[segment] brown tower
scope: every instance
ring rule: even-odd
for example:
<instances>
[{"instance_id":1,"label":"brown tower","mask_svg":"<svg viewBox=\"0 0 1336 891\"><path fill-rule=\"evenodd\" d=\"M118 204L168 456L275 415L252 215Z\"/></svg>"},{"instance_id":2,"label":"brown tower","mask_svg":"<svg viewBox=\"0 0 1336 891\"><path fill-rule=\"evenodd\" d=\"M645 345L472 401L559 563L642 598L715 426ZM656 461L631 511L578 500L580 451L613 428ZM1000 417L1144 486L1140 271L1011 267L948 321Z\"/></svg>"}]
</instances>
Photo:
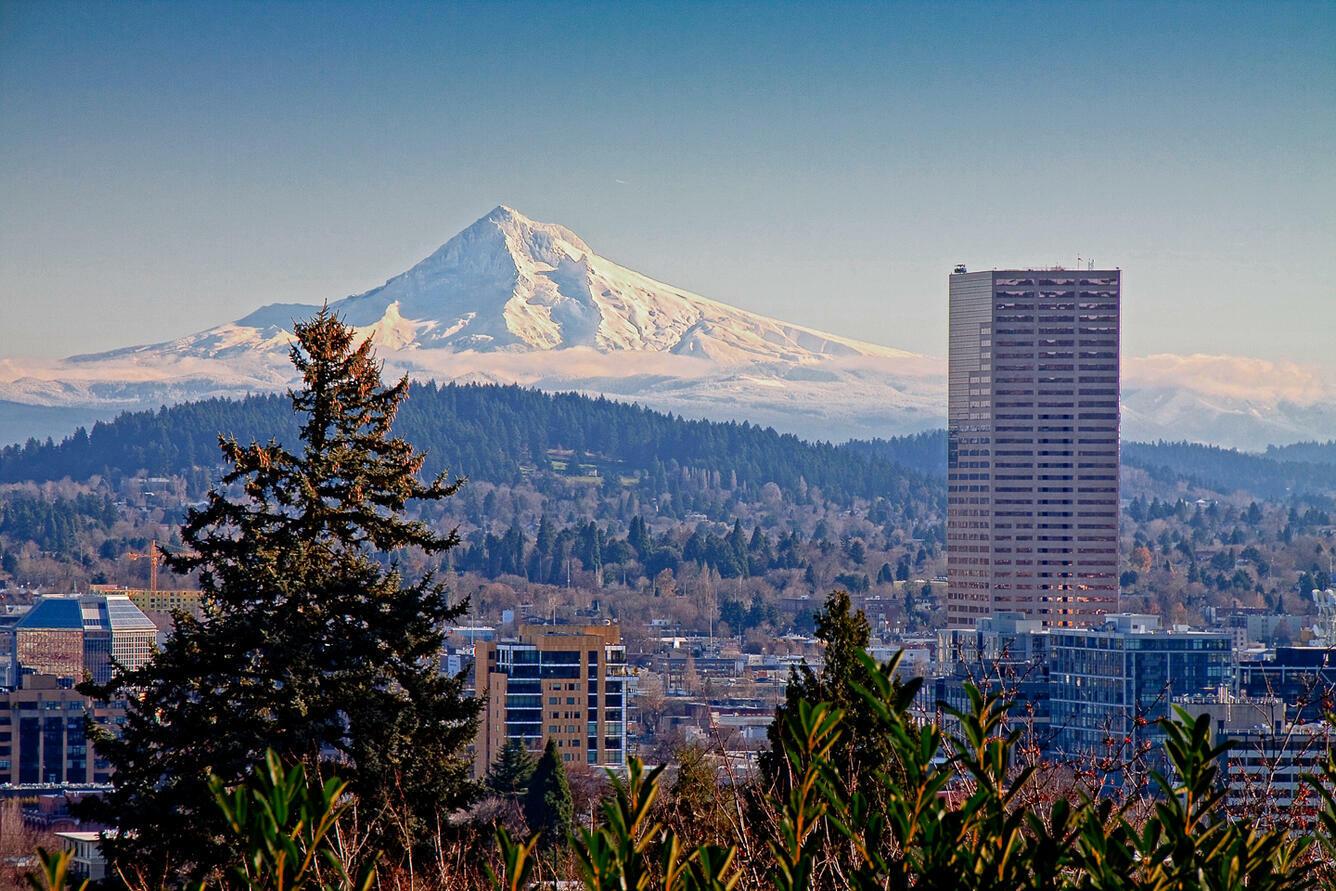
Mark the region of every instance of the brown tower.
<instances>
[{"instance_id":1,"label":"brown tower","mask_svg":"<svg viewBox=\"0 0 1336 891\"><path fill-rule=\"evenodd\" d=\"M967 273L961 267L950 278L948 437L948 617L951 625L971 625L976 617L1016 610L1055 626L1089 623L1118 608L1120 271L1014 270Z\"/></svg>"}]
</instances>

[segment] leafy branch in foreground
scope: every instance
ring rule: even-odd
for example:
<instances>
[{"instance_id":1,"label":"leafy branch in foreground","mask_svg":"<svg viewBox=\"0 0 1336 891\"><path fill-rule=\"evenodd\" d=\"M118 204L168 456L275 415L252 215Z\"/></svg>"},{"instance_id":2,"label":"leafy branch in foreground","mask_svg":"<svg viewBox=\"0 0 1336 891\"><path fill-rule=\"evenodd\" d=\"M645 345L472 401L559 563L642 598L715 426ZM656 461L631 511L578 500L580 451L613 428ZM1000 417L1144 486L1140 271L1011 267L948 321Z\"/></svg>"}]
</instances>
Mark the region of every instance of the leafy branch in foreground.
<instances>
[{"instance_id":1,"label":"leafy branch in foreground","mask_svg":"<svg viewBox=\"0 0 1336 891\"><path fill-rule=\"evenodd\" d=\"M40 872L26 876L26 880L29 886L37 891L65 891L69 887L70 871L73 859L73 851L49 851L44 848L38 848L37 857L40 867ZM75 891L86 891L90 883L86 878L76 887Z\"/></svg>"},{"instance_id":2,"label":"leafy branch in foreground","mask_svg":"<svg viewBox=\"0 0 1336 891\"><path fill-rule=\"evenodd\" d=\"M351 805L346 795L347 783L334 777L322 784L309 782L304 765L298 763L286 769L271 749L249 783L228 791L220 777L210 776L209 784L219 808L245 855L240 863L232 868L231 886L250 891L300 891L307 888L334 891L367 891L376 877L374 862L363 867L356 880L350 877L347 864L351 858L341 847L338 824Z\"/></svg>"}]
</instances>

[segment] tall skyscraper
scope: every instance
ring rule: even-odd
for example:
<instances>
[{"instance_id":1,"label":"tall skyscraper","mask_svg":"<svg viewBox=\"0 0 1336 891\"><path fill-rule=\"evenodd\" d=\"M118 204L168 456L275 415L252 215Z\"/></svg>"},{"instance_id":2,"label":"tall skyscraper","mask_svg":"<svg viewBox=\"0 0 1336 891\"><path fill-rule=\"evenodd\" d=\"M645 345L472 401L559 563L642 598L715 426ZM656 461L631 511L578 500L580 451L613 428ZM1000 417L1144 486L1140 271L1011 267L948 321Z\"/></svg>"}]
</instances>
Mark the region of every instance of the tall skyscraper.
<instances>
[{"instance_id":1,"label":"tall skyscraper","mask_svg":"<svg viewBox=\"0 0 1336 891\"><path fill-rule=\"evenodd\" d=\"M948 437L948 619L952 625L971 626L977 617L1015 610L1053 626L1096 624L1102 614L1117 611L1118 590L1120 275L1119 270L999 270L969 273L960 266L950 278Z\"/></svg>"}]
</instances>

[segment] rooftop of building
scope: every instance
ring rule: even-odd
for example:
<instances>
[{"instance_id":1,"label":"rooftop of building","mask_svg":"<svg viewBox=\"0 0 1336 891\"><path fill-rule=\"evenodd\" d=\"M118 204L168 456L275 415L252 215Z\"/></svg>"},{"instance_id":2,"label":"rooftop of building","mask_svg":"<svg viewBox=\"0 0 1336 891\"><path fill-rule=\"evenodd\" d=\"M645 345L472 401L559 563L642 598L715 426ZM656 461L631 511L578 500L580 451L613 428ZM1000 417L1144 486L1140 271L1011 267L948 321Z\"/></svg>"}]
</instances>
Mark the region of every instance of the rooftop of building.
<instances>
[{"instance_id":1,"label":"rooftop of building","mask_svg":"<svg viewBox=\"0 0 1336 891\"><path fill-rule=\"evenodd\" d=\"M1162 625L1160 617L1152 614L1118 613L1109 613L1104 615L1102 624L1089 627L1053 628L1052 633L1096 635L1140 635L1165 637L1174 636L1188 636L1216 638L1232 638L1229 632L1194 629L1186 625L1173 625L1167 628Z\"/></svg>"},{"instance_id":2,"label":"rooftop of building","mask_svg":"<svg viewBox=\"0 0 1336 891\"><path fill-rule=\"evenodd\" d=\"M975 618L975 628L965 630L1006 634L1021 634L1032 633L1045 634L1048 630L1042 619L1028 617L1025 613L1018 611L998 611L992 615Z\"/></svg>"},{"instance_id":3,"label":"rooftop of building","mask_svg":"<svg viewBox=\"0 0 1336 891\"><path fill-rule=\"evenodd\" d=\"M1012 268L996 268L969 270L965 264L959 264L954 268L953 275L980 274L1027 274L1032 275L1049 273L1090 275L1088 274L1107 275L1120 273L1120 267L1106 268L1083 267L1079 268L1068 268L1063 266Z\"/></svg>"},{"instance_id":4,"label":"rooftop of building","mask_svg":"<svg viewBox=\"0 0 1336 891\"><path fill-rule=\"evenodd\" d=\"M127 631L156 631L156 625L123 594L96 593L70 596L50 595L42 597L15 625L18 630Z\"/></svg>"},{"instance_id":5,"label":"rooftop of building","mask_svg":"<svg viewBox=\"0 0 1336 891\"><path fill-rule=\"evenodd\" d=\"M507 642L541 646L542 644L577 637L587 638L591 637L598 638L606 645L619 645L621 641L620 626L611 622L603 624L570 625L556 624L521 624L517 630L517 640L507 639Z\"/></svg>"},{"instance_id":6,"label":"rooftop of building","mask_svg":"<svg viewBox=\"0 0 1336 891\"><path fill-rule=\"evenodd\" d=\"M1295 667L1319 667L1336 668L1336 648L1324 645L1312 646L1299 646L1276 646L1273 652L1265 653L1262 662L1269 662L1278 666Z\"/></svg>"}]
</instances>

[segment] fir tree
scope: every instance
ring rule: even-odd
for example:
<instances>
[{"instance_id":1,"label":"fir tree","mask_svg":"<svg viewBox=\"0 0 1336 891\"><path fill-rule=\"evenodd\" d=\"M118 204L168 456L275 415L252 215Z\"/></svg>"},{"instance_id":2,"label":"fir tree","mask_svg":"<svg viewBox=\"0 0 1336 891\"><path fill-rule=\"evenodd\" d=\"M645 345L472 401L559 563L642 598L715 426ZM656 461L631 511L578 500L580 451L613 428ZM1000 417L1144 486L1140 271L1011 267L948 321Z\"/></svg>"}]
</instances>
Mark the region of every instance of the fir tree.
<instances>
[{"instance_id":1,"label":"fir tree","mask_svg":"<svg viewBox=\"0 0 1336 891\"><path fill-rule=\"evenodd\" d=\"M540 846L549 850L565 847L574 830L574 805L565 769L554 740L549 739L529 783L524 803L524 810L527 823L532 832L541 832Z\"/></svg>"},{"instance_id":2,"label":"fir tree","mask_svg":"<svg viewBox=\"0 0 1336 891\"><path fill-rule=\"evenodd\" d=\"M400 577L393 554L413 547L429 554L448 551L458 541L404 515L410 504L447 498L461 485L440 476L425 484L417 478L425 456L389 433L407 389L406 379L386 388L369 340L357 345L354 330L325 310L296 327L291 358L303 381L289 396L300 421L300 450L220 439L230 469L181 529L186 551L169 560L177 572L199 571L203 618L178 615L174 634L146 665L82 690L100 700L128 700L127 719L119 739L99 730L95 744L115 768L114 789L95 809L121 833L105 846L117 866L149 871L151 886L210 875L230 855L207 778L210 771L229 784L240 782L268 748L316 776L336 768L356 797L362 824L391 856L433 836L449 811L468 804L476 794L464 752L475 733L480 703L464 695L463 680L438 671L444 626L465 612L468 603L450 604L443 586L430 577L409 583Z\"/></svg>"},{"instance_id":3,"label":"fir tree","mask_svg":"<svg viewBox=\"0 0 1336 891\"><path fill-rule=\"evenodd\" d=\"M859 691L876 689L866 652L870 639L870 626L862 610L854 611L848 592L839 589L829 594L823 610L815 615L816 637L824 643L822 668L819 674L805 664L790 673L784 703L779 706L768 732L770 749L761 753L758 764L770 800L786 801L795 779L784 747L804 744L789 737L790 716L800 713L800 703L829 703L843 711L841 736L829 753L829 761L838 773L846 794L861 792L876 806L884 806L887 786L882 782L883 775L899 771L894 743L881 724L882 717ZM827 840L845 869L853 866L847 845L839 844L834 833ZM906 709L917 688L916 682L904 687L897 679L891 687Z\"/></svg>"},{"instance_id":4,"label":"fir tree","mask_svg":"<svg viewBox=\"0 0 1336 891\"><path fill-rule=\"evenodd\" d=\"M761 754L759 765L765 781L786 790L787 762L783 753L783 736L787 715L796 711L798 701L831 703L845 712L843 736L831 757L852 789L875 787L877 773L887 769L891 757L888 740L875 732L876 717L857 688L870 689L871 679L864 658L870 639L870 625L862 611L853 609L849 594L841 589L829 594L822 611L816 615L816 637L823 642L823 664L819 674L804 664L791 672L784 703L777 707L775 720L768 731L770 750Z\"/></svg>"},{"instance_id":5,"label":"fir tree","mask_svg":"<svg viewBox=\"0 0 1336 891\"><path fill-rule=\"evenodd\" d=\"M504 746L491 766L484 784L490 792L509 801L515 802L526 793L536 768L536 760L526 747L519 740L509 740Z\"/></svg>"}]
</instances>

